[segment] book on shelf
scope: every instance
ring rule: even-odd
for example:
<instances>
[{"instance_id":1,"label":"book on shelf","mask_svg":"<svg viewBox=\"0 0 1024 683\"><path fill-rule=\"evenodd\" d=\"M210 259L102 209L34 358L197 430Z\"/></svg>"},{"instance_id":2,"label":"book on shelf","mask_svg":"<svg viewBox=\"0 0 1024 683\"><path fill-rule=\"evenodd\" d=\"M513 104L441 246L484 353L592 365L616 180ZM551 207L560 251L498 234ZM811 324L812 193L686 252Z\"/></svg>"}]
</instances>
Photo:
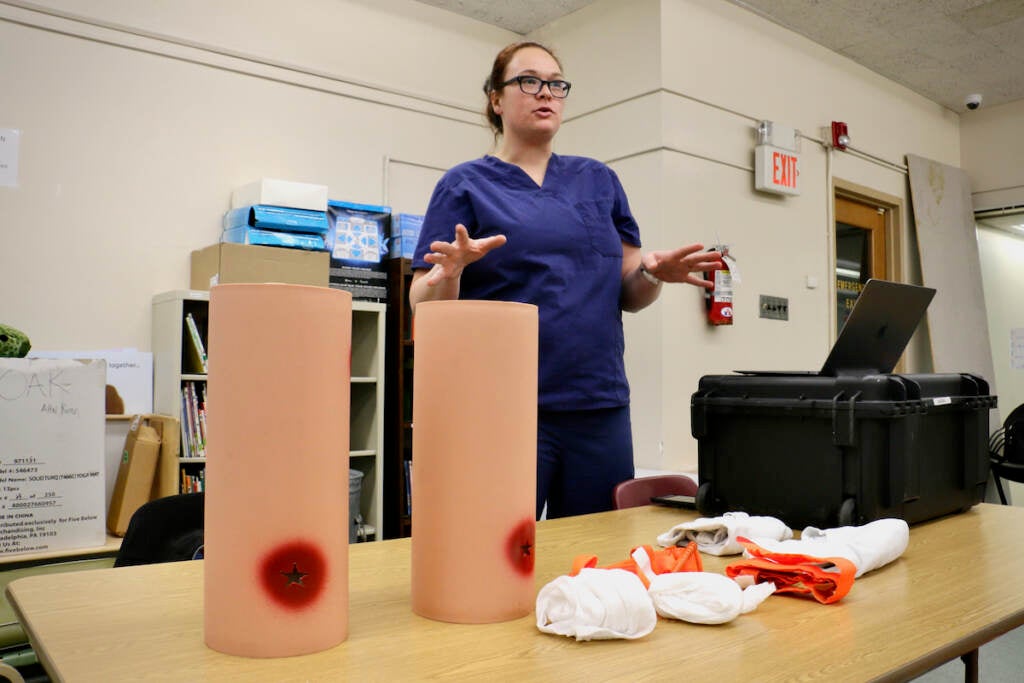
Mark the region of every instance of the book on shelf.
<instances>
[{"instance_id":1,"label":"book on shelf","mask_svg":"<svg viewBox=\"0 0 1024 683\"><path fill-rule=\"evenodd\" d=\"M205 457L206 436L201 417L205 409L205 401L200 402L199 393L199 387L196 382L191 382L192 418L196 427L197 441L197 452L199 457Z\"/></svg>"},{"instance_id":2,"label":"book on shelf","mask_svg":"<svg viewBox=\"0 0 1024 683\"><path fill-rule=\"evenodd\" d=\"M207 373L207 356L204 344L193 315L190 311L185 317L186 323L189 333L187 336L188 340L188 351L189 361L194 371L203 374Z\"/></svg>"},{"instance_id":3,"label":"book on shelf","mask_svg":"<svg viewBox=\"0 0 1024 683\"><path fill-rule=\"evenodd\" d=\"M185 387L183 387L181 394L181 432L182 436L181 453L181 458L193 458L195 457L192 451L193 438L191 433L192 429L189 418L189 404Z\"/></svg>"},{"instance_id":4,"label":"book on shelf","mask_svg":"<svg viewBox=\"0 0 1024 683\"><path fill-rule=\"evenodd\" d=\"M201 492L205 490L205 468L193 474L182 470L181 472L180 493L190 493Z\"/></svg>"},{"instance_id":5,"label":"book on shelf","mask_svg":"<svg viewBox=\"0 0 1024 683\"><path fill-rule=\"evenodd\" d=\"M182 428L182 458L201 458L206 456L206 400L205 383L189 381L182 385L182 411L181 416Z\"/></svg>"},{"instance_id":6,"label":"book on shelf","mask_svg":"<svg viewBox=\"0 0 1024 683\"><path fill-rule=\"evenodd\" d=\"M202 437L203 453L203 457L206 457L207 430L206 417L206 386L204 382L199 388L201 395L200 401L198 407L198 423L199 431Z\"/></svg>"}]
</instances>

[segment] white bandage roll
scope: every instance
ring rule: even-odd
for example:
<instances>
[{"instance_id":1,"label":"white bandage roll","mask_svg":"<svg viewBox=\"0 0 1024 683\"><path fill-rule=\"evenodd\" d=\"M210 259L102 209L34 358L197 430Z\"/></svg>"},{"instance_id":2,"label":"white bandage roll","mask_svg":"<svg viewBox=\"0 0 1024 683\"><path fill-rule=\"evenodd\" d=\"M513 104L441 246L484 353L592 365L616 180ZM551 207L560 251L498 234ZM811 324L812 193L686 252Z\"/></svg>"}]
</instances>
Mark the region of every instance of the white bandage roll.
<instances>
[{"instance_id":1,"label":"white bandage roll","mask_svg":"<svg viewBox=\"0 0 1024 683\"><path fill-rule=\"evenodd\" d=\"M851 561L856 567L856 577L881 567L900 557L905 551L909 543L909 525L902 519L888 518L874 521L864 525L841 527L822 530L815 527L807 527L802 531L800 540L783 540L751 536L749 540L772 552L802 554L818 557L842 557Z\"/></svg>"},{"instance_id":2,"label":"white bandage roll","mask_svg":"<svg viewBox=\"0 0 1024 683\"><path fill-rule=\"evenodd\" d=\"M740 536L750 538L771 538L775 540L784 540L792 538L792 531L779 519L768 516L751 516L744 512L725 512L722 516L711 518L701 518L677 525L668 531L658 536L657 541L661 546L684 545L691 542L697 543L700 552L718 556L742 554L743 548L736 540Z\"/></svg>"},{"instance_id":3,"label":"white bandage roll","mask_svg":"<svg viewBox=\"0 0 1024 683\"><path fill-rule=\"evenodd\" d=\"M641 580L635 574L619 569L584 569L576 576L561 576L544 586L537 596L536 605L537 628L543 632L572 637L579 641L603 639L638 639L650 633L657 623L657 614Z\"/></svg>"},{"instance_id":4,"label":"white bandage roll","mask_svg":"<svg viewBox=\"0 0 1024 683\"><path fill-rule=\"evenodd\" d=\"M721 624L731 621L741 614L750 612L776 589L772 583L758 584L744 590L734 581L723 575L705 572L680 572L657 575L652 579L648 591L658 615L697 624Z\"/></svg>"}]
</instances>

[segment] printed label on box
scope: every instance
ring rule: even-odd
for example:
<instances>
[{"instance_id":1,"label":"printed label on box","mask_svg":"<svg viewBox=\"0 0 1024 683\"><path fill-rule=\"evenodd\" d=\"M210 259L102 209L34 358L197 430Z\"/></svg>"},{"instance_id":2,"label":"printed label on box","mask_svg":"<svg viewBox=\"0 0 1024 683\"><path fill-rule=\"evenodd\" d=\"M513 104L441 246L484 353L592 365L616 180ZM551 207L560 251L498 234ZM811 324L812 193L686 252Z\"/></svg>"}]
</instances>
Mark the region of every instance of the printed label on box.
<instances>
[{"instance_id":1,"label":"printed label on box","mask_svg":"<svg viewBox=\"0 0 1024 683\"><path fill-rule=\"evenodd\" d=\"M0 554L47 551L102 546L105 540L105 499L104 422L103 418L106 360L79 361L58 359L0 358L0 475Z\"/></svg>"},{"instance_id":2,"label":"printed label on box","mask_svg":"<svg viewBox=\"0 0 1024 683\"><path fill-rule=\"evenodd\" d=\"M378 263L382 258L380 234L380 223L357 216L349 216L344 219L340 218L336 221L334 247L332 251L332 258L338 260L348 260Z\"/></svg>"}]
</instances>

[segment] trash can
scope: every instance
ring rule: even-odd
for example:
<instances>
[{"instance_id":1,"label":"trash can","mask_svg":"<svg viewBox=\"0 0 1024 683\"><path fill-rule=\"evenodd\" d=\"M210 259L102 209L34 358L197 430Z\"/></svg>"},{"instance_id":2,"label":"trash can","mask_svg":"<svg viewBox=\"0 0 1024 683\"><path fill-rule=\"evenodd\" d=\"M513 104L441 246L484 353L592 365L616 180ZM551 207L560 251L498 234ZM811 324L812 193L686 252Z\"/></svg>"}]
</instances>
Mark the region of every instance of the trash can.
<instances>
[{"instance_id":1,"label":"trash can","mask_svg":"<svg viewBox=\"0 0 1024 683\"><path fill-rule=\"evenodd\" d=\"M350 469L349 487L349 543L357 542L358 529L362 522L362 518L360 512L361 484L364 474L361 470Z\"/></svg>"}]
</instances>

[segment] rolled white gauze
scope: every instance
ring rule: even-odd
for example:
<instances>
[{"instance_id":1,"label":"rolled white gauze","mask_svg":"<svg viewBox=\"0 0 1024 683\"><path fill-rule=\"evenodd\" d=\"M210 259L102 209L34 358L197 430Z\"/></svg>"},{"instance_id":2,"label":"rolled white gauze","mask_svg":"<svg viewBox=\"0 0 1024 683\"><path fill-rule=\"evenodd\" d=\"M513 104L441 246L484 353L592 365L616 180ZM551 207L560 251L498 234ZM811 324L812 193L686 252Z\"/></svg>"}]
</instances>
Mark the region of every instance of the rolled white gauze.
<instances>
[{"instance_id":1,"label":"rolled white gauze","mask_svg":"<svg viewBox=\"0 0 1024 683\"><path fill-rule=\"evenodd\" d=\"M538 594L536 602L537 627L542 632L572 637L579 641L605 639L638 639L650 633L657 623L657 616L651 600L642 582L635 574L619 569L584 569L576 576L563 575L545 585Z\"/></svg>"},{"instance_id":2,"label":"rolled white gauze","mask_svg":"<svg viewBox=\"0 0 1024 683\"><path fill-rule=\"evenodd\" d=\"M842 557L851 561L856 567L856 577L888 564L903 555L909 543L909 525L902 519L888 518L874 521L864 525L840 527L822 530L815 527L807 527L802 531L800 540L782 540L767 538L750 537L751 541L771 552L802 554L817 557Z\"/></svg>"},{"instance_id":3,"label":"rolled white gauze","mask_svg":"<svg viewBox=\"0 0 1024 683\"><path fill-rule=\"evenodd\" d=\"M784 540L792 538L793 533L782 521L770 516L751 516L744 512L725 512L722 516L711 518L701 518L677 525L657 538L658 543L664 547L675 545L685 545L689 542L696 542L700 552L718 556L742 554L744 548L735 540L740 536L751 538L771 538L775 540Z\"/></svg>"},{"instance_id":4,"label":"rolled white gauze","mask_svg":"<svg viewBox=\"0 0 1024 683\"><path fill-rule=\"evenodd\" d=\"M752 611L766 598L774 592L775 586L771 583L756 584L744 589L731 579L723 575L706 572L680 572L656 575L651 580L648 591L658 615L697 624L721 624L731 621L741 614Z\"/></svg>"}]
</instances>

